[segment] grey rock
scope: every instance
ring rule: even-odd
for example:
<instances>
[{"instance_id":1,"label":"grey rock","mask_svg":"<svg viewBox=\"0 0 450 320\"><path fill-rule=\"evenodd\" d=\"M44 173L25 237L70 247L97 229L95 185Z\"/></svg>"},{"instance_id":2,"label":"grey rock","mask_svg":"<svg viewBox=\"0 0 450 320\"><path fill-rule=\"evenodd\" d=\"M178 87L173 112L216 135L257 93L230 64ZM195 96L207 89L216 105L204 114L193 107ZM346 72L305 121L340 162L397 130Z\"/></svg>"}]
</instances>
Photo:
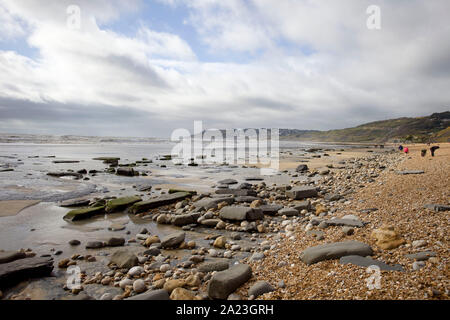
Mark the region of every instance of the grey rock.
<instances>
[{"instance_id":1,"label":"grey rock","mask_svg":"<svg viewBox=\"0 0 450 320\"><path fill-rule=\"evenodd\" d=\"M86 244L86 249L97 249L102 248L104 247L104 243L100 241L91 241Z\"/></svg>"},{"instance_id":2,"label":"grey rock","mask_svg":"<svg viewBox=\"0 0 450 320\"><path fill-rule=\"evenodd\" d=\"M426 266L424 265L426 265L424 261L417 261L413 262L412 266L413 270L417 271L418 270L419 270L424 267Z\"/></svg>"},{"instance_id":3,"label":"grey rock","mask_svg":"<svg viewBox=\"0 0 450 320\"><path fill-rule=\"evenodd\" d=\"M111 237L107 242L107 246L113 247L122 246L125 244L125 239L123 238L119 238Z\"/></svg>"},{"instance_id":4,"label":"grey rock","mask_svg":"<svg viewBox=\"0 0 450 320\"><path fill-rule=\"evenodd\" d=\"M204 208L207 210L212 208L216 209L218 204L225 201L228 205L232 204L234 202L234 198L232 197L224 197L212 198L206 197L198 201L194 202L194 207L199 208Z\"/></svg>"},{"instance_id":5,"label":"grey rock","mask_svg":"<svg viewBox=\"0 0 450 320\"><path fill-rule=\"evenodd\" d=\"M437 212L444 211L449 211L450 209L450 205L431 204L430 204L428 204L424 205L424 208L427 209Z\"/></svg>"},{"instance_id":6,"label":"grey rock","mask_svg":"<svg viewBox=\"0 0 450 320\"><path fill-rule=\"evenodd\" d=\"M22 259L26 258L26 254L24 252L14 251L8 251L4 252L0 252L0 264L7 263L20 259Z\"/></svg>"},{"instance_id":7,"label":"grey rock","mask_svg":"<svg viewBox=\"0 0 450 320\"><path fill-rule=\"evenodd\" d=\"M262 214L272 215L276 215L279 210L283 208L283 206L282 205L274 204L270 204L266 205L262 205L258 208L264 213Z\"/></svg>"},{"instance_id":8,"label":"grey rock","mask_svg":"<svg viewBox=\"0 0 450 320\"><path fill-rule=\"evenodd\" d=\"M71 246L76 246L81 244L82 243L78 240L74 239L75 240L70 240L69 243Z\"/></svg>"},{"instance_id":9,"label":"grey rock","mask_svg":"<svg viewBox=\"0 0 450 320\"><path fill-rule=\"evenodd\" d=\"M243 264L237 264L226 270L218 272L213 276L209 282L207 290L209 298L218 299L225 299L239 287L250 279L252 275L252 271L249 265Z\"/></svg>"},{"instance_id":10,"label":"grey rock","mask_svg":"<svg viewBox=\"0 0 450 320\"><path fill-rule=\"evenodd\" d=\"M419 261L423 261L427 260L432 257L436 257L436 252L430 251L424 251L422 252L421 252L410 254L405 255L406 258L413 260Z\"/></svg>"},{"instance_id":11,"label":"grey rock","mask_svg":"<svg viewBox=\"0 0 450 320\"><path fill-rule=\"evenodd\" d=\"M302 172L307 172L308 170L308 166L306 164L302 164L298 166L297 165L296 172L297 172L304 173Z\"/></svg>"},{"instance_id":12,"label":"grey rock","mask_svg":"<svg viewBox=\"0 0 450 320\"><path fill-rule=\"evenodd\" d=\"M301 200L307 198L315 197L318 195L317 191L315 187L302 186L300 187L295 187L288 191L286 191L286 195L290 198L296 200Z\"/></svg>"},{"instance_id":13,"label":"grey rock","mask_svg":"<svg viewBox=\"0 0 450 320\"><path fill-rule=\"evenodd\" d=\"M254 253L250 258L249 261L254 262L252 261L257 261L262 260L266 257L265 256L262 252L258 252Z\"/></svg>"},{"instance_id":14,"label":"grey rock","mask_svg":"<svg viewBox=\"0 0 450 320\"><path fill-rule=\"evenodd\" d=\"M185 237L185 232L177 232L166 236L161 239L161 246L163 249L179 247L178 246L184 241Z\"/></svg>"},{"instance_id":15,"label":"grey rock","mask_svg":"<svg viewBox=\"0 0 450 320\"><path fill-rule=\"evenodd\" d=\"M216 194L223 195L227 194L236 196L256 196L257 194L254 190L246 189L219 189L215 191Z\"/></svg>"},{"instance_id":16,"label":"grey rock","mask_svg":"<svg viewBox=\"0 0 450 320\"><path fill-rule=\"evenodd\" d=\"M278 211L278 215L283 216L283 215L288 216L297 216L299 215L299 211L293 208L284 208Z\"/></svg>"},{"instance_id":17,"label":"grey rock","mask_svg":"<svg viewBox=\"0 0 450 320\"><path fill-rule=\"evenodd\" d=\"M53 269L53 259L46 257L32 257L30 258L20 259L6 263L0 264L0 287L1 289L12 286L24 280L31 278L44 277L49 276Z\"/></svg>"},{"instance_id":18,"label":"grey rock","mask_svg":"<svg viewBox=\"0 0 450 320\"><path fill-rule=\"evenodd\" d=\"M160 289L158 290L148 290L147 292L130 297L124 300L170 300L168 292L164 289Z\"/></svg>"},{"instance_id":19,"label":"grey rock","mask_svg":"<svg viewBox=\"0 0 450 320\"><path fill-rule=\"evenodd\" d=\"M253 295L255 298L265 293L271 292L275 290L275 288L269 283L265 281L257 281L256 283L251 286L248 292L248 295L251 296Z\"/></svg>"},{"instance_id":20,"label":"grey rock","mask_svg":"<svg viewBox=\"0 0 450 320\"><path fill-rule=\"evenodd\" d=\"M350 255L369 256L373 254L373 251L370 246L364 243L356 241L346 241L342 242L339 242L320 245L308 248L300 254L300 259L305 263L309 265L325 260L336 259L341 257Z\"/></svg>"},{"instance_id":21,"label":"grey rock","mask_svg":"<svg viewBox=\"0 0 450 320\"><path fill-rule=\"evenodd\" d=\"M397 171L396 173L400 175L409 175L414 174L412 175L417 174L422 174L425 172L422 170L406 170L404 171Z\"/></svg>"},{"instance_id":22,"label":"grey rock","mask_svg":"<svg viewBox=\"0 0 450 320\"><path fill-rule=\"evenodd\" d=\"M356 255L348 255L350 256L345 256L340 258L339 263L342 264L352 264L363 267L368 267L373 265L377 266L381 269L379 270L396 271L404 271L402 266L397 264L392 266L385 263L381 261L372 259L368 257L364 257Z\"/></svg>"},{"instance_id":23,"label":"grey rock","mask_svg":"<svg viewBox=\"0 0 450 320\"><path fill-rule=\"evenodd\" d=\"M219 213L219 217L222 219L242 221L245 220L259 220L264 218L264 214L263 214L261 209L257 208L253 208L240 206L227 206L222 208Z\"/></svg>"},{"instance_id":24,"label":"grey rock","mask_svg":"<svg viewBox=\"0 0 450 320\"><path fill-rule=\"evenodd\" d=\"M359 228L364 227L364 223L363 222L359 220L347 219L342 219L336 218L338 219L331 219L326 221L329 226L342 226L357 227Z\"/></svg>"},{"instance_id":25,"label":"grey rock","mask_svg":"<svg viewBox=\"0 0 450 320\"><path fill-rule=\"evenodd\" d=\"M225 180L218 181L218 184L224 185L228 185L237 184L238 182L237 180L233 179L223 179Z\"/></svg>"},{"instance_id":26,"label":"grey rock","mask_svg":"<svg viewBox=\"0 0 450 320\"><path fill-rule=\"evenodd\" d=\"M225 270L229 268L229 264L228 261L218 260L216 261L210 261L201 263L198 267L198 271L203 272L221 271Z\"/></svg>"},{"instance_id":27,"label":"grey rock","mask_svg":"<svg viewBox=\"0 0 450 320\"><path fill-rule=\"evenodd\" d=\"M342 197L342 196L338 194L334 194L330 193L331 194L326 194L324 198L325 200L330 201L336 201L341 199Z\"/></svg>"},{"instance_id":28,"label":"grey rock","mask_svg":"<svg viewBox=\"0 0 450 320\"><path fill-rule=\"evenodd\" d=\"M304 210L310 210L311 206L311 205L310 201L306 200L305 201L301 201L295 204L293 208L299 211Z\"/></svg>"},{"instance_id":29,"label":"grey rock","mask_svg":"<svg viewBox=\"0 0 450 320\"><path fill-rule=\"evenodd\" d=\"M126 268L128 269L138 265L139 263L137 256L133 253L125 249L119 249L112 255L110 259L110 263L116 264L119 268Z\"/></svg>"},{"instance_id":30,"label":"grey rock","mask_svg":"<svg viewBox=\"0 0 450 320\"><path fill-rule=\"evenodd\" d=\"M195 223L200 216L200 213L192 213L188 214L176 215L172 217L172 224L178 226L182 226L190 224Z\"/></svg>"},{"instance_id":31,"label":"grey rock","mask_svg":"<svg viewBox=\"0 0 450 320\"><path fill-rule=\"evenodd\" d=\"M237 196L239 197L235 197L235 202L239 203L243 203L246 202L250 203L256 200L261 200L260 198L252 196Z\"/></svg>"}]
</instances>

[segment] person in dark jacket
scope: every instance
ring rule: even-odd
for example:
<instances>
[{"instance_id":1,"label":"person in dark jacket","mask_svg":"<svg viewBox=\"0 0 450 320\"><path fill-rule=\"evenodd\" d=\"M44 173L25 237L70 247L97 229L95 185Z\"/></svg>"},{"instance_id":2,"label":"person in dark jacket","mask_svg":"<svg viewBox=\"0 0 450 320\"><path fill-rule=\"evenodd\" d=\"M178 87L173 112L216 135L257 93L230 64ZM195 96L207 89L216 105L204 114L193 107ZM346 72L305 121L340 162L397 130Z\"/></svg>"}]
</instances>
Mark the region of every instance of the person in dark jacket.
<instances>
[{"instance_id":1,"label":"person in dark jacket","mask_svg":"<svg viewBox=\"0 0 450 320\"><path fill-rule=\"evenodd\" d=\"M436 150L440 148L439 146L432 146L430 149L430 151L433 158L434 156L434 154Z\"/></svg>"}]
</instances>

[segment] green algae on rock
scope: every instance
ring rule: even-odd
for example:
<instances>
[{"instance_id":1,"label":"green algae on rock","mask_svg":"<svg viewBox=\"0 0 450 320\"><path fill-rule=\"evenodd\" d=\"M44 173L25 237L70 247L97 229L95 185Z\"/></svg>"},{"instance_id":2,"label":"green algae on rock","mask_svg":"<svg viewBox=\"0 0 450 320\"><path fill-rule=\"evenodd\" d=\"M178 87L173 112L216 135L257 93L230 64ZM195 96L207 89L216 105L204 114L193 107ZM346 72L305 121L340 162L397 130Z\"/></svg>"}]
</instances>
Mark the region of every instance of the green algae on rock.
<instances>
[{"instance_id":1,"label":"green algae on rock","mask_svg":"<svg viewBox=\"0 0 450 320\"><path fill-rule=\"evenodd\" d=\"M72 221L76 221L86 219L98 214L104 213L105 207L106 206L101 206L99 207L94 207L78 209L69 211L64 217L65 220Z\"/></svg>"},{"instance_id":2,"label":"green algae on rock","mask_svg":"<svg viewBox=\"0 0 450 320\"><path fill-rule=\"evenodd\" d=\"M105 211L108 213L124 210L125 209L133 204L142 200L140 197L136 196L131 196L127 197L124 197L116 199L110 200L106 203L106 206Z\"/></svg>"}]
</instances>

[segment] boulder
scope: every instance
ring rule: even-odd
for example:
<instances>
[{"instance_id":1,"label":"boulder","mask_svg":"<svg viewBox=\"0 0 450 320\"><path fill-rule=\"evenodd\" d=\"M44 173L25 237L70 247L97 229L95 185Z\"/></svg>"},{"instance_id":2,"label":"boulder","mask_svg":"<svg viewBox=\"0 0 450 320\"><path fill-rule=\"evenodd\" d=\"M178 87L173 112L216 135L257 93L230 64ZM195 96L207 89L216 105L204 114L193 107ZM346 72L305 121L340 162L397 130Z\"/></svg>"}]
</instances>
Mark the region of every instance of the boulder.
<instances>
[{"instance_id":1,"label":"boulder","mask_svg":"<svg viewBox=\"0 0 450 320\"><path fill-rule=\"evenodd\" d=\"M224 260L217 260L213 261L210 261L201 263L198 267L198 271L201 272L207 273L208 272L217 271L221 271L225 270L229 268L229 262Z\"/></svg>"},{"instance_id":2,"label":"boulder","mask_svg":"<svg viewBox=\"0 0 450 320\"><path fill-rule=\"evenodd\" d=\"M30 258L20 259L6 263L0 264L0 287L1 289L13 286L18 283L22 281L26 280L30 278L43 277L49 276L53 269L53 262L52 258L46 257L32 257Z\"/></svg>"},{"instance_id":3,"label":"boulder","mask_svg":"<svg viewBox=\"0 0 450 320\"><path fill-rule=\"evenodd\" d=\"M117 175L126 176L135 176L135 172L133 168L129 167L118 167L116 173Z\"/></svg>"},{"instance_id":4,"label":"boulder","mask_svg":"<svg viewBox=\"0 0 450 320\"><path fill-rule=\"evenodd\" d=\"M185 239L185 232L175 232L177 233L173 233L162 238L161 242L161 246L163 249L174 248L178 247Z\"/></svg>"},{"instance_id":5,"label":"boulder","mask_svg":"<svg viewBox=\"0 0 450 320\"><path fill-rule=\"evenodd\" d=\"M290 198L296 200L301 200L307 198L316 197L318 193L315 187L303 186L299 187L295 187L290 190L286 191L286 195Z\"/></svg>"},{"instance_id":6,"label":"boulder","mask_svg":"<svg viewBox=\"0 0 450 320\"><path fill-rule=\"evenodd\" d=\"M325 260L336 259L341 257L350 255L369 256L373 254L373 251L370 246L364 243L356 241L345 241L343 242L339 242L320 245L308 248L300 254L300 259L305 263L309 265Z\"/></svg>"},{"instance_id":7,"label":"boulder","mask_svg":"<svg viewBox=\"0 0 450 320\"><path fill-rule=\"evenodd\" d=\"M258 208L264 213L262 214L272 215L272 216L277 214L278 211L284 207L282 205L274 204L269 204L267 205L262 205Z\"/></svg>"},{"instance_id":8,"label":"boulder","mask_svg":"<svg viewBox=\"0 0 450 320\"><path fill-rule=\"evenodd\" d=\"M110 260L110 264L112 263L116 265L120 268L124 268L128 269L138 265L139 263L137 256L133 253L132 252L125 249L119 249L111 256Z\"/></svg>"},{"instance_id":9,"label":"boulder","mask_svg":"<svg viewBox=\"0 0 450 320\"><path fill-rule=\"evenodd\" d=\"M373 230L370 236L375 239L378 246L384 250L388 250L396 248L401 245L405 243L405 240L401 238L400 234L395 231L393 226L384 225L381 228Z\"/></svg>"},{"instance_id":10,"label":"boulder","mask_svg":"<svg viewBox=\"0 0 450 320\"><path fill-rule=\"evenodd\" d=\"M113 237L109 239L108 240L106 244L106 245L111 247L122 246L125 244L125 239L123 238L119 238Z\"/></svg>"},{"instance_id":11,"label":"boulder","mask_svg":"<svg viewBox=\"0 0 450 320\"><path fill-rule=\"evenodd\" d=\"M132 196L128 197L124 197L107 201L105 209L106 212L109 213L120 211L122 211L133 204L142 200L140 197L136 196Z\"/></svg>"},{"instance_id":12,"label":"boulder","mask_svg":"<svg viewBox=\"0 0 450 320\"><path fill-rule=\"evenodd\" d=\"M65 219L63 220L71 221L71 222L90 218L91 217L96 215L103 214L104 212L105 207L104 206L100 206L98 207L93 207L78 209L72 210L67 213L63 218Z\"/></svg>"},{"instance_id":13,"label":"boulder","mask_svg":"<svg viewBox=\"0 0 450 320\"><path fill-rule=\"evenodd\" d=\"M170 204L175 203L191 196L191 193L185 192L175 192L177 193L162 195L158 198L145 201L140 201L135 203L129 208L129 212L136 214L142 212L159 207Z\"/></svg>"},{"instance_id":14,"label":"boulder","mask_svg":"<svg viewBox=\"0 0 450 320\"><path fill-rule=\"evenodd\" d=\"M204 208L207 210L213 208L213 209L217 209L218 204L222 202L226 202L229 206L231 204L236 200L232 197L226 197L212 198L206 197L198 201L194 202L194 207L199 208Z\"/></svg>"},{"instance_id":15,"label":"boulder","mask_svg":"<svg viewBox=\"0 0 450 320\"><path fill-rule=\"evenodd\" d=\"M124 300L170 300L169 298L169 294L166 290L162 289L158 289L160 290L148 290L147 292L130 297Z\"/></svg>"},{"instance_id":16,"label":"boulder","mask_svg":"<svg viewBox=\"0 0 450 320\"><path fill-rule=\"evenodd\" d=\"M275 290L275 288L269 283L265 281L257 281L256 283L251 286L248 292L248 295L251 296L253 295L255 298L265 293L271 292Z\"/></svg>"},{"instance_id":17,"label":"boulder","mask_svg":"<svg viewBox=\"0 0 450 320\"><path fill-rule=\"evenodd\" d=\"M340 258L339 263L342 264L353 264L358 266L365 267L373 266L373 265L377 266L381 269L379 270L394 271L404 271L402 266L397 264L392 266L385 263L381 261L372 259L373 258L359 256L357 255L348 255L350 256L345 256Z\"/></svg>"},{"instance_id":18,"label":"boulder","mask_svg":"<svg viewBox=\"0 0 450 320\"><path fill-rule=\"evenodd\" d=\"M260 208L253 208L241 206L227 206L222 208L219 213L219 217L222 219L241 221L246 220L259 220L264 218L264 214Z\"/></svg>"},{"instance_id":19,"label":"boulder","mask_svg":"<svg viewBox=\"0 0 450 320\"><path fill-rule=\"evenodd\" d=\"M26 258L26 254L24 252L18 251L11 251L1 252L0 250L0 264L8 263L13 261Z\"/></svg>"},{"instance_id":20,"label":"boulder","mask_svg":"<svg viewBox=\"0 0 450 320\"><path fill-rule=\"evenodd\" d=\"M213 276L209 282L207 289L208 296L213 299L225 299L238 288L250 279L252 275L252 271L249 265L243 264L238 264L226 270L218 272Z\"/></svg>"}]
</instances>

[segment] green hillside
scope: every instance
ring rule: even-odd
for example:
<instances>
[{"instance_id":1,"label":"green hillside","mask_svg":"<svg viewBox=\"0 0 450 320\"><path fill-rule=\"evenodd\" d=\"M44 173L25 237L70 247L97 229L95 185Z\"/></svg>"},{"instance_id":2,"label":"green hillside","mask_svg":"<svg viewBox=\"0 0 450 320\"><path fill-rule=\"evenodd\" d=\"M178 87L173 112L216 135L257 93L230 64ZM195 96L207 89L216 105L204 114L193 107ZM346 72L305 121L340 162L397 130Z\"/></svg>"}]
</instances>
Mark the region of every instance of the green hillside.
<instances>
[{"instance_id":1,"label":"green hillside","mask_svg":"<svg viewBox=\"0 0 450 320\"><path fill-rule=\"evenodd\" d=\"M373 122L361 125L353 128L325 131L313 131L289 130L288 134L281 133L282 139L287 140L315 141L328 142L387 142L398 141L421 142L427 142L431 139L435 142L450 142L450 111L440 113L435 113L427 117L409 118L403 118Z\"/></svg>"}]
</instances>

